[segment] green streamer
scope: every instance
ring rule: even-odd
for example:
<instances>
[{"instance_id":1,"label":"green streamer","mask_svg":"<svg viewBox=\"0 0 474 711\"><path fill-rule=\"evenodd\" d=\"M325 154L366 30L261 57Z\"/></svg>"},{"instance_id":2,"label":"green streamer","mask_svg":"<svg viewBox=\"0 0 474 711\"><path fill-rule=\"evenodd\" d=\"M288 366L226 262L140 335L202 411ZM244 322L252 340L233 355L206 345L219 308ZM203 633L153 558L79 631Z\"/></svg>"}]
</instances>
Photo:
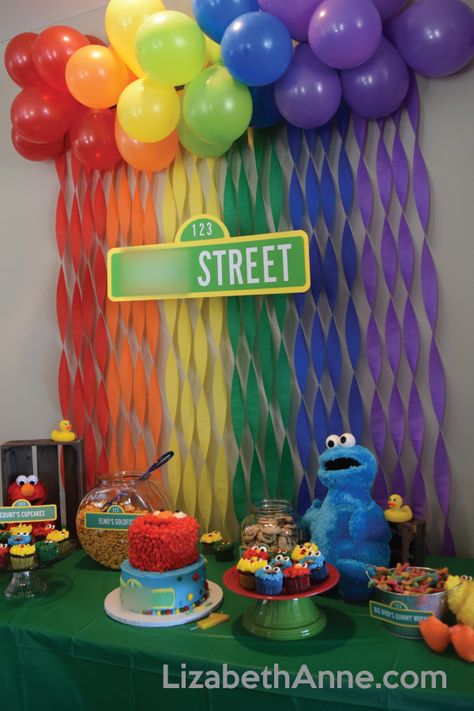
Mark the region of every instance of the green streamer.
<instances>
[{"instance_id":1,"label":"green streamer","mask_svg":"<svg viewBox=\"0 0 474 711\"><path fill-rule=\"evenodd\" d=\"M256 450L254 451L250 473L250 494L252 502L255 503L266 497L265 484L260 464Z\"/></svg>"},{"instance_id":2,"label":"green streamer","mask_svg":"<svg viewBox=\"0 0 474 711\"><path fill-rule=\"evenodd\" d=\"M280 465L277 444L271 416L269 411L268 415L265 436L265 444L264 448L266 481L268 490L268 495L274 499L277 495L278 485L279 481Z\"/></svg>"}]
</instances>

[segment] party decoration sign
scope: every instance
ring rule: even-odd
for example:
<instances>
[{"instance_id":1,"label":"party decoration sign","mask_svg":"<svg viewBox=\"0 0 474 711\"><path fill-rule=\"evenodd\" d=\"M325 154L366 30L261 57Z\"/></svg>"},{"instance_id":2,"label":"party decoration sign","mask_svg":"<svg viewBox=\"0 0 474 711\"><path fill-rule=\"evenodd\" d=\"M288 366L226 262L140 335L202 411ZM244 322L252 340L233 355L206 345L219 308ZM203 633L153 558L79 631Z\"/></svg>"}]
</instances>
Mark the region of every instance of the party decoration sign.
<instances>
[{"instance_id":1,"label":"party decoration sign","mask_svg":"<svg viewBox=\"0 0 474 711\"><path fill-rule=\"evenodd\" d=\"M0 523L4 524L9 523L17 523L39 521L51 521L57 519L57 508L55 504L50 504L39 506L32 506L30 502L24 499L18 499L12 506L0 507Z\"/></svg>"},{"instance_id":2,"label":"party decoration sign","mask_svg":"<svg viewBox=\"0 0 474 711\"><path fill-rule=\"evenodd\" d=\"M99 513L86 512L85 517L85 529L104 530L126 530L137 517L143 514L132 514L126 513L122 507L118 505L112 505L106 511Z\"/></svg>"},{"instance_id":3,"label":"party decoration sign","mask_svg":"<svg viewBox=\"0 0 474 711\"><path fill-rule=\"evenodd\" d=\"M309 247L307 234L301 230L270 234L230 237L228 230L222 222L209 215L200 215L187 221L179 231L174 244L170 244L111 249L108 254L108 297L113 301L160 300L165 299L256 295L269 294L300 293L307 291L310 285Z\"/></svg>"}]
</instances>

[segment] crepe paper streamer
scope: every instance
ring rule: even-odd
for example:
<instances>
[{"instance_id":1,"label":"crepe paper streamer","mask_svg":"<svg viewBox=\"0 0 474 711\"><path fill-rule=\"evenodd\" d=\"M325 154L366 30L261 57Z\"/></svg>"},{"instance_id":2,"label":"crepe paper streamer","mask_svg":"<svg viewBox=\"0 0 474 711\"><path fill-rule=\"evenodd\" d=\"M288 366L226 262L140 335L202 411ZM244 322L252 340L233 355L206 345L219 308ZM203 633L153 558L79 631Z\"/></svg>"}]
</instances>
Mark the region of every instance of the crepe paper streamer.
<instances>
[{"instance_id":1,"label":"crepe paper streamer","mask_svg":"<svg viewBox=\"0 0 474 711\"><path fill-rule=\"evenodd\" d=\"M440 428L438 435L434 458L434 474L438 500L445 520L443 544L443 552L447 555L455 555L454 543L448 523L449 508L451 497L451 472L443 436L441 430L445 408L446 394L444 371L435 339L435 333L438 304L437 276L426 237L428 226L430 202L430 191L428 175L418 141L419 116L420 112L418 88L413 78L407 99L407 110L415 136L413 159L413 192L419 218L423 231L423 240L421 274L422 290L425 310L432 332L432 337L429 356L429 379L432 404Z\"/></svg>"}]
</instances>

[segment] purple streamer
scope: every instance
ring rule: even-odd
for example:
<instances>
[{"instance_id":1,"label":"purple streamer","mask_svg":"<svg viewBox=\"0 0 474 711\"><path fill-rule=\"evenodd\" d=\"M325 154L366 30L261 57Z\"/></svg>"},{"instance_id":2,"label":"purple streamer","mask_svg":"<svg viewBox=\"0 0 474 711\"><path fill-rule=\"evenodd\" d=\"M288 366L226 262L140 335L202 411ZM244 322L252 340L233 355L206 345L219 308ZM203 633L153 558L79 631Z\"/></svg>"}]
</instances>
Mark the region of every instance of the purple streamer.
<instances>
[{"instance_id":1,"label":"purple streamer","mask_svg":"<svg viewBox=\"0 0 474 711\"><path fill-rule=\"evenodd\" d=\"M400 328L396 312L392 300L388 307L385 326L385 338L388 358L392 372L396 376L400 361L401 347L401 335Z\"/></svg>"},{"instance_id":2,"label":"purple streamer","mask_svg":"<svg viewBox=\"0 0 474 711\"><path fill-rule=\"evenodd\" d=\"M382 345L378 329L373 315L371 314L369 321L366 340L366 347L368 364L374 381L377 384L380 377L382 366Z\"/></svg>"},{"instance_id":3,"label":"purple streamer","mask_svg":"<svg viewBox=\"0 0 474 711\"><path fill-rule=\"evenodd\" d=\"M405 306L403 325L403 330L405 350L407 358L411 371L414 377L416 372L418 363L420 345L418 325L414 309L410 300L408 299Z\"/></svg>"},{"instance_id":4,"label":"purple streamer","mask_svg":"<svg viewBox=\"0 0 474 711\"><path fill-rule=\"evenodd\" d=\"M392 489L393 493L397 493L404 499L406 494L406 489L405 482L403 474L401 467L398 462L392 476Z\"/></svg>"},{"instance_id":5,"label":"purple streamer","mask_svg":"<svg viewBox=\"0 0 474 711\"><path fill-rule=\"evenodd\" d=\"M417 143L414 152L413 181L413 189L415 201L420 221L424 231L427 233L430 205L430 200L429 183L426 165Z\"/></svg>"},{"instance_id":6,"label":"purple streamer","mask_svg":"<svg viewBox=\"0 0 474 711\"><path fill-rule=\"evenodd\" d=\"M413 382L410 393L408 412L408 419L410 436L413 448L417 457L418 461L420 461L424 443L424 421L422 403L415 383Z\"/></svg>"},{"instance_id":7,"label":"purple streamer","mask_svg":"<svg viewBox=\"0 0 474 711\"><path fill-rule=\"evenodd\" d=\"M392 438L398 455L400 455L403 445L405 433L405 423L403 403L396 383L394 383L392 390L389 406L389 414Z\"/></svg>"},{"instance_id":8,"label":"purple streamer","mask_svg":"<svg viewBox=\"0 0 474 711\"><path fill-rule=\"evenodd\" d=\"M370 306L373 307L375 303L377 288L377 284L378 280L377 275L377 265L374 250L368 237L366 234L364 241L362 256L361 272L367 300Z\"/></svg>"},{"instance_id":9,"label":"purple streamer","mask_svg":"<svg viewBox=\"0 0 474 711\"><path fill-rule=\"evenodd\" d=\"M397 256L394 236L387 218L385 218L382 232L381 255L384 276L390 293L394 290L397 272Z\"/></svg>"},{"instance_id":10,"label":"purple streamer","mask_svg":"<svg viewBox=\"0 0 474 711\"><path fill-rule=\"evenodd\" d=\"M444 371L439 351L433 338L430 349L429 360L429 376L430 388L433 406L440 427L443 420L445 405L446 385Z\"/></svg>"},{"instance_id":11,"label":"purple streamer","mask_svg":"<svg viewBox=\"0 0 474 711\"><path fill-rule=\"evenodd\" d=\"M398 130L398 124L394 140L392 160L393 168L393 176L395 188L402 210L406 205L409 183L409 172L408 163Z\"/></svg>"},{"instance_id":12,"label":"purple streamer","mask_svg":"<svg viewBox=\"0 0 474 711\"><path fill-rule=\"evenodd\" d=\"M426 518L427 510L426 489L421 469L421 466L418 462L413 479L411 493L411 504L414 516L416 518L423 520Z\"/></svg>"},{"instance_id":13,"label":"purple streamer","mask_svg":"<svg viewBox=\"0 0 474 711\"><path fill-rule=\"evenodd\" d=\"M385 211L388 212L391 197L392 187L392 172L390 160L388 154L383 138L383 122L380 125L380 139L378 143L376 165L377 179L380 197Z\"/></svg>"},{"instance_id":14,"label":"purple streamer","mask_svg":"<svg viewBox=\"0 0 474 711\"><path fill-rule=\"evenodd\" d=\"M404 215L402 214L400 218L398 237L398 252L400 269L407 291L410 291L412 285L415 261L415 254L412 236Z\"/></svg>"},{"instance_id":15,"label":"purple streamer","mask_svg":"<svg viewBox=\"0 0 474 711\"><path fill-rule=\"evenodd\" d=\"M432 331L435 331L438 305L438 289L436 272L430 249L426 241L423 246L421 265L421 273L422 291L425 309Z\"/></svg>"},{"instance_id":16,"label":"purple streamer","mask_svg":"<svg viewBox=\"0 0 474 711\"><path fill-rule=\"evenodd\" d=\"M451 494L451 482L449 474L449 465L446 448L442 434L439 433L436 445L434 467L434 475L435 485L441 509L445 518L447 518L449 509L449 505Z\"/></svg>"},{"instance_id":17,"label":"purple streamer","mask_svg":"<svg viewBox=\"0 0 474 711\"><path fill-rule=\"evenodd\" d=\"M373 398L370 416L370 420L372 437L375 449L380 460L382 458L384 450L386 437L386 425L383 407L377 392L375 392Z\"/></svg>"}]
</instances>

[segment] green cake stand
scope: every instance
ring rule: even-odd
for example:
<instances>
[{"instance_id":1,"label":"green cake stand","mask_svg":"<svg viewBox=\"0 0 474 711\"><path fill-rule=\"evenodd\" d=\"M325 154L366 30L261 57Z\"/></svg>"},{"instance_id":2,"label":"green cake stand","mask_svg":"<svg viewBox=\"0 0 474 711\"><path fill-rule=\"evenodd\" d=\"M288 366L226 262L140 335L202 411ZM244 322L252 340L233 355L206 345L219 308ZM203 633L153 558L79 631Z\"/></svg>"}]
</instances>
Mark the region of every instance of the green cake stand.
<instances>
[{"instance_id":1,"label":"green cake stand","mask_svg":"<svg viewBox=\"0 0 474 711\"><path fill-rule=\"evenodd\" d=\"M323 581L310 587L307 591L296 594L284 594L273 596L266 596L242 587L239 581L240 574L235 566L226 571L223 577L223 583L231 591L241 596L250 598L254 600L253 604L247 609L243 616L243 626L249 633L262 638L279 641L294 641L312 637L320 633L326 627L326 617L323 611L319 609L312 598L331 589L337 585L340 575L336 568L327 563L328 577Z\"/></svg>"}]
</instances>

